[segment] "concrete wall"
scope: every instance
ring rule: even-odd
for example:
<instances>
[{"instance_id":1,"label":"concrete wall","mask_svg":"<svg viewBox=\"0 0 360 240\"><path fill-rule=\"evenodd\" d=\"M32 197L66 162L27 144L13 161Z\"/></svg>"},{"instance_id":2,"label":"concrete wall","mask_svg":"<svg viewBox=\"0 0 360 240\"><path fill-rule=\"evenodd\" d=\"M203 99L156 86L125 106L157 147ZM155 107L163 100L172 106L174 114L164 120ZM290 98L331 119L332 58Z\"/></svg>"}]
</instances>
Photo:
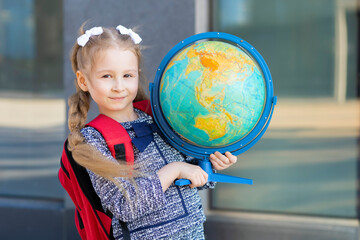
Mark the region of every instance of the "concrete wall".
<instances>
[{"instance_id":1,"label":"concrete wall","mask_svg":"<svg viewBox=\"0 0 360 240\"><path fill-rule=\"evenodd\" d=\"M156 70L161 61L168 51L179 42L195 33L195 4L194 0L183 0L179 1L171 0L154 0L150 1L138 0L109 0L105 1L85 0L71 1L73 0L64 0L64 21L64 84L66 98L74 92L73 80L75 76L72 71L69 59L69 54L72 47L76 40L78 30L82 23L88 20L88 24L89 28L95 26L115 27L120 24L130 28L136 27L140 29L137 31L143 40L141 45L149 47L143 51L145 70L145 75L151 83L155 76ZM96 110L92 107L89 118L95 116Z\"/></svg>"}]
</instances>

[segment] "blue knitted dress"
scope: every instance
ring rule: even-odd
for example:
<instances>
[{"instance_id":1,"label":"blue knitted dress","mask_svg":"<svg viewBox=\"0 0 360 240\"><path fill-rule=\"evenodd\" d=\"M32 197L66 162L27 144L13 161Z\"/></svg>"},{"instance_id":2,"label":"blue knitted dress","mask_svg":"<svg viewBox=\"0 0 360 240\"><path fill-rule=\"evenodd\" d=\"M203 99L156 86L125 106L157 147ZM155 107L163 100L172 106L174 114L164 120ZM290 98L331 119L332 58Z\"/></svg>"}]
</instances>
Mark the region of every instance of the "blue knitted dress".
<instances>
[{"instance_id":1,"label":"blue knitted dress","mask_svg":"<svg viewBox=\"0 0 360 240\"><path fill-rule=\"evenodd\" d=\"M146 172L145 176L135 178L137 189L135 189L134 184L122 178L117 178L128 194L128 197L124 196L117 186L112 182L88 170L92 184L101 201L104 211L109 210L113 215L112 223L114 239L123 239L122 229L119 220L125 222L130 232L131 239L197 239L204 239L203 224L205 220L205 216L202 208L201 201L196 188L192 189L187 186L180 187L172 184L164 193L157 172L157 171L167 164L176 161L191 161L191 158L187 158L169 145L162 137L161 133L154 131L148 131L153 124L152 118L142 111L135 109L139 119L134 121L121 123L123 127L127 130L133 142L134 160L140 171ZM96 147L99 151L110 159L116 161L111 155L104 139L98 131L91 127L85 127L81 131L87 143Z\"/></svg>"}]
</instances>

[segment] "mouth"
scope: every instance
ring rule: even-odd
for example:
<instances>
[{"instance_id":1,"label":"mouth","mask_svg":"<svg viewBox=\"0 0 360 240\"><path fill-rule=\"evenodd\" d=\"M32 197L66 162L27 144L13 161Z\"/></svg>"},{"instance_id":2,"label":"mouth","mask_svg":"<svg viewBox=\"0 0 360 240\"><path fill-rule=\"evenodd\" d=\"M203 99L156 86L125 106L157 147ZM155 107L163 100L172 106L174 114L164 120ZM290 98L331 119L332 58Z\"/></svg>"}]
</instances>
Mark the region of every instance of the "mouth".
<instances>
[{"instance_id":1,"label":"mouth","mask_svg":"<svg viewBox=\"0 0 360 240\"><path fill-rule=\"evenodd\" d=\"M109 97L111 100L118 101L122 100L126 98L126 96L122 96L124 97Z\"/></svg>"}]
</instances>

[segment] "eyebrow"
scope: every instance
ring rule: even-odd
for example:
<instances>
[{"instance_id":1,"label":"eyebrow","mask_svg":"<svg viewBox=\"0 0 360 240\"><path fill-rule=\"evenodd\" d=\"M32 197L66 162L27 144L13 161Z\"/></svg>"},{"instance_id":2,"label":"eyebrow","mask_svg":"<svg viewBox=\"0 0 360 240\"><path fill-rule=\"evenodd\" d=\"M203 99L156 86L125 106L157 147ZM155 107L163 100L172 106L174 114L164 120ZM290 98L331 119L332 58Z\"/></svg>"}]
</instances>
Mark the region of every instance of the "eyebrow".
<instances>
[{"instance_id":1,"label":"eyebrow","mask_svg":"<svg viewBox=\"0 0 360 240\"><path fill-rule=\"evenodd\" d=\"M125 70L125 72L138 72L138 70L136 69L129 69Z\"/></svg>"},{"instance_id":2,"label":"eyebrow","mask_svg":"<svg viewBox=\"0 0 360 240\"><path fill-rule=\"evenodd\" d=\"M113 72L113 70L107 69L102 69L98 71L96 71L96 73L109 72ZM124 72L138 72L138 70L136 69L125 69Z\"/></svg>"}]
</instances>

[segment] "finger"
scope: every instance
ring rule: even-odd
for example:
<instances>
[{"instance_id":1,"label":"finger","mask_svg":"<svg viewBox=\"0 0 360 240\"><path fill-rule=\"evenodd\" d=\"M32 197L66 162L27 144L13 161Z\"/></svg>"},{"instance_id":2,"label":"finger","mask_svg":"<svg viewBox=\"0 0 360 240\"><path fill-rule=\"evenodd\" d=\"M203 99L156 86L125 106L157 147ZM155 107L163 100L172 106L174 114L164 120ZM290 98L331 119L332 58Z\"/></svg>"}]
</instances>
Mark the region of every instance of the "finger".
<instances>
[{"instance_id":1,"label":"finger","mask_svg":"<svg viewBox=\"0 0 360 240\"><path fill-rule=\"evenodd\" d=\"M229 152L226 152L225 154L226 156L229 160L231 164L233 164L237 162L237 156L236 156Z\"/></svg>"},{"instance_id":2,"label":"finger","mask_svg":"<svg viewBox=\"0 0 360 240\"><path fill-rule=\"evenodd\" d=\"M200 176L196 185L196 187L200 187L204 186L207 182L207 176L201 176L201 178Z\"/></svg>"},{"instance_id":3,"label":"finger","mask_svg":"<svg viewBox=\"0 0 360 240\"><path fill-rule=\"evenodd\" d=\"M197 184L197 180L198 182L197 177L192 177L189 179L191 182L192 183L188 186L191 188L195 188L196 187L198 183Z\"/></svg>"},{"instance_id":4,"label":"finger","mask_svg":"<svg viewBox=\"0 0 360 240\"><path fill-rule=\"evenodd\" d=\"M204 170L204 175L203 176L204 178L203 185L207 183L208 181L208 175Z\"/></svg>"},{"instance_id":5,"label":"finger","mask_svg":"<svg viewBox=\"0 0 360 240\"><path fill-rule=\"evenodd\" d=\"M218 159L214 154L212 158L210 158L210 160L214 167L217 167L214 169L218 170L221 170L227 167L226 164L225 164L219 159Z\"/></svg>"},{"instance_id":6,"label":"finger","mask_svg":"<svg viewBox=\"0 0 360 240\"><path fill-rule=\"evenodd\" d=\"M217 170L222 170L225 168L222 166L220 166L216 160L210 160L212 164L214 169Z\"/></svg>"},{"instance_id":7,"label":"finger","mask_svg":"<svg viewBox=\"0 0 360 240\"><path fill-rule=\"evenodd\" d=\"M206 182L204 177L199 177L197 178L192 180L190 186L189 184L190 188L200 187L204 185L205 185Z\"/></svg>"},{"instance_id":8,"label":"finger","mask_svg":"<svg viewBox=\"0 0 360 240\"><path fill-rule=\"evenodd\" d=\"M199 175L198 174L199 184L204 184L206 183L208 178L208 175L202 168L201 171Z\"/></svg>"},{"instance_id":9,"label":"finger","mask_svg":"<svg viewBox=\"0 0 360 240\"><path fill-rule=\"evenodd\" d=\"M200 187L206 184L207 183L208 175L204 170L199 167L198 167L197 171L193 172L193 176L192 174L190 181L191 179L191 184L188 186L191 188Z\"/></svg>"},{"instance_id":10,"label":"finger","mask_svg":"<svg viewBox=\"0 0 360 240\"><path fill-rule=\"evenodd\" d=\"M214 153L217 158L226 165L228 165L230 162L228 158L224 155L217 151L217 152Z\"/></svg>"},{"instance_id":11,"label":"finger","mask_svg":"<svg viewBox=\"0 0 360 240\"><path fill-rule=\"evenodd\" d=\"M201 169L202 173L201 171L201 175L199 175L199 181L197 186L200 187L206 184L208 179L208 175L205 171Z\"/></svg>"}]
</instances>

